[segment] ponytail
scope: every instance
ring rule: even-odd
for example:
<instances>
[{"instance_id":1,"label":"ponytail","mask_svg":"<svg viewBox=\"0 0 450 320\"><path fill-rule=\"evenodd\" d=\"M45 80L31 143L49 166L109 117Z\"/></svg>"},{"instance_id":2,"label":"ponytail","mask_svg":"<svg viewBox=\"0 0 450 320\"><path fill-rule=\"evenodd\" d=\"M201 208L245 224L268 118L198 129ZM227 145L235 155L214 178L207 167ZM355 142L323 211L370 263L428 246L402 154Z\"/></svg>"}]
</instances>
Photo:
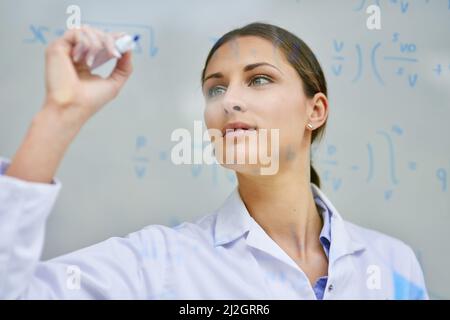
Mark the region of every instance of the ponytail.
<instances>
[{"instance_id":1,"label":"ponytail","mask_svg":"<svg viewBox=\"0 0 450 320\"><path fill-rule=\"evenodd\" d=\"M314 165L310 164L310 178L311 182L315 184L316 186L320 188L320 178L313 166Z\"/></svg>"}]
</instances>

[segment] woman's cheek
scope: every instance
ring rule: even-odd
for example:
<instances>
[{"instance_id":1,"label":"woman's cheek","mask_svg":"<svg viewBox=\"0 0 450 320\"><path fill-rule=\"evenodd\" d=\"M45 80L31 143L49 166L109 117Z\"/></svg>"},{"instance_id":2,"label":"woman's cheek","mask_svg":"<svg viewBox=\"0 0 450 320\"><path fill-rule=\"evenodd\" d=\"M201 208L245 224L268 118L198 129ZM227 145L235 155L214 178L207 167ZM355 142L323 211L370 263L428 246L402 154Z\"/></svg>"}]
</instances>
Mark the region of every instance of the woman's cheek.
<instances>
[{"instance_id":1,"label":"woman's cheek","mask_svg":"<svg viewBox=\"0 0 450 320\"><path fill-rule=\"evenodd\" d=\"M214 110L214 109L209 106L206 106L205 109L204 114L205 124L208 129L211 128L218 128L218 124L220 120L219 118L218 120L218 115Z\"/></svg>"}]
</instances>

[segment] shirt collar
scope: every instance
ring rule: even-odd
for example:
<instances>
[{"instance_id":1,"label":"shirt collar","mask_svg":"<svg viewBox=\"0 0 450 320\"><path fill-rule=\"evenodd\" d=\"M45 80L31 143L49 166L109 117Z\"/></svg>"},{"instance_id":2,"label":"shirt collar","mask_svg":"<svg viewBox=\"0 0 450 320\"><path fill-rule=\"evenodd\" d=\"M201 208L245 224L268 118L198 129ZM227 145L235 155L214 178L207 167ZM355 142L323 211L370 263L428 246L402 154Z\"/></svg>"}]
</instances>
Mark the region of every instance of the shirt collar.
<instances>
[{"instance_id":1,"label":"shirt collar","mask_svg":"<svg viewBox=\"0 0 450 320\"><path fill-rule=\"evenodd\" d=\"M339 258L345 255L354 253L365 249L364 240L360 238L358 234L352 231L348 226L338 211L321 189L311 182L311 187L315 198L319 198L315 201L321 203L328 209L330 220L330 228L328 236L324 235L326 239L330 240L331 244L329 260L334 262ZM325 231L323 227L322 231Z\"/></svg>"},{"instance_id":2,"label":"shirt collar","mask_svg":"<svg viewBox=\"0 0 450 320\"><path fill-rule=\"evenodd\" d=\"M286 258L286 253L273 241L250 215L240 195L237 186L235 188L216 212L216 220L214 228L214 242L215 246L224 245L228 244L243 236L249 245L267 252L275 256L282 258ZM315 184L310 183L315 202L320 208L325 210L319 210L324 218L324 224L320 236L327 240L331 243L329 261L334 261L343 256L349 254L365 249L362 239L358 239L356 234L351 233L348 229L338 211L324 193ZM328 216L323 214L328 212Z\"/></svg>"},{"instance_id":3,"label":"shirt collar","mask_svg":"<svg viewBox=\"0 0 450 320\"><path fill-rule=\"evenodd\" d=\"M332 213L317 194L314 194L314 200L321 216L322 216L323 226L319 236L322 245L326 248L326 253L328 257L329 254L329 250L331 242L331 215Z\"/></svg>"}]
</instances>

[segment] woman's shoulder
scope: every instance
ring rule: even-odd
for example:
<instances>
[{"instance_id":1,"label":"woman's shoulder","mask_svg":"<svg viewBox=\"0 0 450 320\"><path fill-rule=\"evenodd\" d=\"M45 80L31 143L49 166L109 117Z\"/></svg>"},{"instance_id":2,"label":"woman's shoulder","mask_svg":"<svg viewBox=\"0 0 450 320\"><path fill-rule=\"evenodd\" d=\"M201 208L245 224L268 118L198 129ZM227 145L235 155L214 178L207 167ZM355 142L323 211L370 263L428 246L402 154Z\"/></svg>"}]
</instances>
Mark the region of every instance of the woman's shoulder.
<instances>
[{"instance_id":1,"label":"woman's shoulder","mask_svg":"<svg viewBox=\"0 0 450 320\"><path fill-rule=\"evenodd\" d=\"M366 252L372 253L384 258L389 257L391 261L406 258L410 259L415 257L413 249L405 242L395 237L379 231L377 230L361 226L347 220L342 217L322 190L317 187L316 185L312 184L313 192L324 201L328 208L328 209L332 211L337 221L341 221L345 227L345 229L353 240L367 249ZM333 241L333 234L332 236L331 235Z\"/></svg>"},{"instance_id":2,"label":"woman's shoulder","mask_svg":"<svg viewBox=\"0 0 450 320\"><path fill-rule=\"evenodd\" d=\"M364 245L368 252L382 257L395 264L399 263L402 265L408 261L414 264L416 257L414 251L410 245L404 241L400 239L377 230L361 226L345 220L345 225L352 237Z\"/></svg>"},{"instance_id":3,"label":"woman's shoulder","mask_svg":"<svg viewBox=\"0 0 450 320\"><path fill-rule=\"evenodd\" d=\"M363 227L346 221L346 227L352 235L365 245L365 262L373 265L386 268L392 276L392 280L395 288L395 297L401 299L405 297L410 297L407 299L428 299L428 295L423 272L422 267L412 247L404 241L376 230Z\"/></svg>"},{"instance_id":4,"label":"woman's shoulder","mask_svg":"<svg viewBox=\"0 0 450 320\"><path fill-rule=\"evenodd\" d=\"M365 227L355 223L348 221L344 221L346 227L352 235L356 237L360 240L364 241L368 244L379 246L386 248L386 246L396 248L401 248L405 249L405 247L409 247L405 242L395 237L388 234L372 228Z\"/></svg>"},{"instance_id":5,"label":"woman's shoulder","mask_svg":"<svg viewBox=\"0 0 450 320\"><path fill-rule=\"evenodd\" d=\"M184 221L175 225L171 226L160 224L154 224L148 225L141 229L127 236L140 238L140 240L145 242L152 241L159 242L157 243L168 245L175 242L197 241L208 242L212 242L213 230L216 214L214 213L209 213L193 219L192 221Z\"/></svg>"}]
</instances>

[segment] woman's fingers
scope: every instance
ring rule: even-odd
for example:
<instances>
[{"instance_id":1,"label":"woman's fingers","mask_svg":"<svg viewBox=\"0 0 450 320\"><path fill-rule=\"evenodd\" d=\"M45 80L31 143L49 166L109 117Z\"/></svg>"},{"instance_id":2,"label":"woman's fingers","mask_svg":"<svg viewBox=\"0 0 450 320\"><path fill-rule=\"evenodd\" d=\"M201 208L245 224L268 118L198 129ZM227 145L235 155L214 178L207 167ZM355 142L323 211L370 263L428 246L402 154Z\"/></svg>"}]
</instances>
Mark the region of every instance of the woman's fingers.
<instances>
[{"instance_id":1,"label":"woman's fingers","mask_svg":"<svg viewBox=\"0 0 450 320\"><path fill-rule=\"evenodd\" d=\"M113 56L119 59L120 58L122 57L121 53L119 52L115 46L115 40L112 35L108 34L106 34L105 38L104 38L106 46L107 46L108 50L109 53Z\"/></svg>"},{"instance_id":2,"label":"woman's fingers","mask_svg":"<svg viewBox=\"0 0 450 320\"><path fill-rule=\"evenodd\" d=\"M110 34L114 40L116 40L125 35L127 34L124 32L113 32L111 33Z\"/></svg>"},{"instance_id":3,"label":"woman's fingers","mask_svg":"<svg viewBox=\"0 0 450 320\"><path fill-rule=\"evenodd\" d=\"M122 57L118 60L114 69L106 80L114 86L118 91L124 84L128 78L131 74L133 70L131 59L132 54L130 50L129 52L124 53Z\"/></svg>"},{"instance_id":4,"label":"woman's fingers","mask_svg":"<svg viewBox=\"0 0 450 320\"><path fill-rule=\"evenodd\" d=\"M92 29L91 27L87 26L85 26L83 30L83 34L85 34L89 41L90 45L88 51L86 55L86 64L90 67L91 67L98 52L100 52L103 48L103 44L97 32Z\"/></svg>"},{"instance_id":5,"label":"woman's fingers","mask_svg":"<svg viewBox=\"0 0 450 320\"><path fill-rule=\"evenodd\" d=\"M108 59L114 57L121 58L122 56L115 46L115 40L125 34L124 32L108 33L84 25L77 34L77 43L73 50L73 58L76 63L82 63L84 61L88 67L92 67L100 52L103 60L104 60L106 55Z\"/></svg>"},{"instance_id":6,"label":"woman's fingers","mask_svg":"<svg viewBox=\"0 0 450 320\"><path fill-rule=\"evenodd\" d=\"M117 50L115 46L115 41L126 34L125 32L119 32L107 33L83 24L82 28L68 30L60 40L65 42L67 48L71 50L71 56L77 63L85 56L91 60L93 55L104 49L113 56L119 57L121 55Z\"/></svg>"},{"instance_id":7,"label":"woman's fingers","mask_svg":"<svg viewBox=\"0 0 450 320\"><path fill-rule=\"evenodd\" d=\"M99 30L96 30L95 32L102 43L103 47L106 51L108 58L109 58L115 57L120 59L121 55L118 51L115 46L115 41L112 35L108 33L103 32Z\"/></svg>"},{"instance_id":8,"label":"woman's fingers","mask_svg":"<svg viewBox=\"0 0 450 320\"><path fill-rule=\"evenodd\" d=\"M85 25L79 29L72 29L75 33L76 44L73 49L72 54L73 60L76 64L77 70L84 69L89 69L86 63L86 59L88 54L92 48L93 44L91 38L88 34Z\"/></svg>"},{"instance_id":9,"label":"woman's fingers","mask_svg":"<svg viewBox=\"0 0 450 320\"><path fill-rule=\"evenodd\" d=\"M127 33L121 32L107 33L89 26L83 25L81 28L69 30L65 36L67 41L71 45L70 55L78 71L89 71L97 65L114 57L118 59L124 58L123 56L117 49L115 45L115 41ZM124 73L122 72L123 68L127 69L127 62L130 58L125 58L122 62L117 64L119 77ZM118 77L114 71L111 75L114 78Z\"/></svg>"},{"instance_id":10,"label":"woman's fingers","mask_svg":"<svg viewBox=\"0 0 450 320\"><path fill-rule=\"evenodd\" d=\"M85 57L90 45L89 40L85 34L80 30L76 32L76 39L77 43L74 48L73 53L73 58L75 62L81 62Z\"/></svg>"}]
</instances>

